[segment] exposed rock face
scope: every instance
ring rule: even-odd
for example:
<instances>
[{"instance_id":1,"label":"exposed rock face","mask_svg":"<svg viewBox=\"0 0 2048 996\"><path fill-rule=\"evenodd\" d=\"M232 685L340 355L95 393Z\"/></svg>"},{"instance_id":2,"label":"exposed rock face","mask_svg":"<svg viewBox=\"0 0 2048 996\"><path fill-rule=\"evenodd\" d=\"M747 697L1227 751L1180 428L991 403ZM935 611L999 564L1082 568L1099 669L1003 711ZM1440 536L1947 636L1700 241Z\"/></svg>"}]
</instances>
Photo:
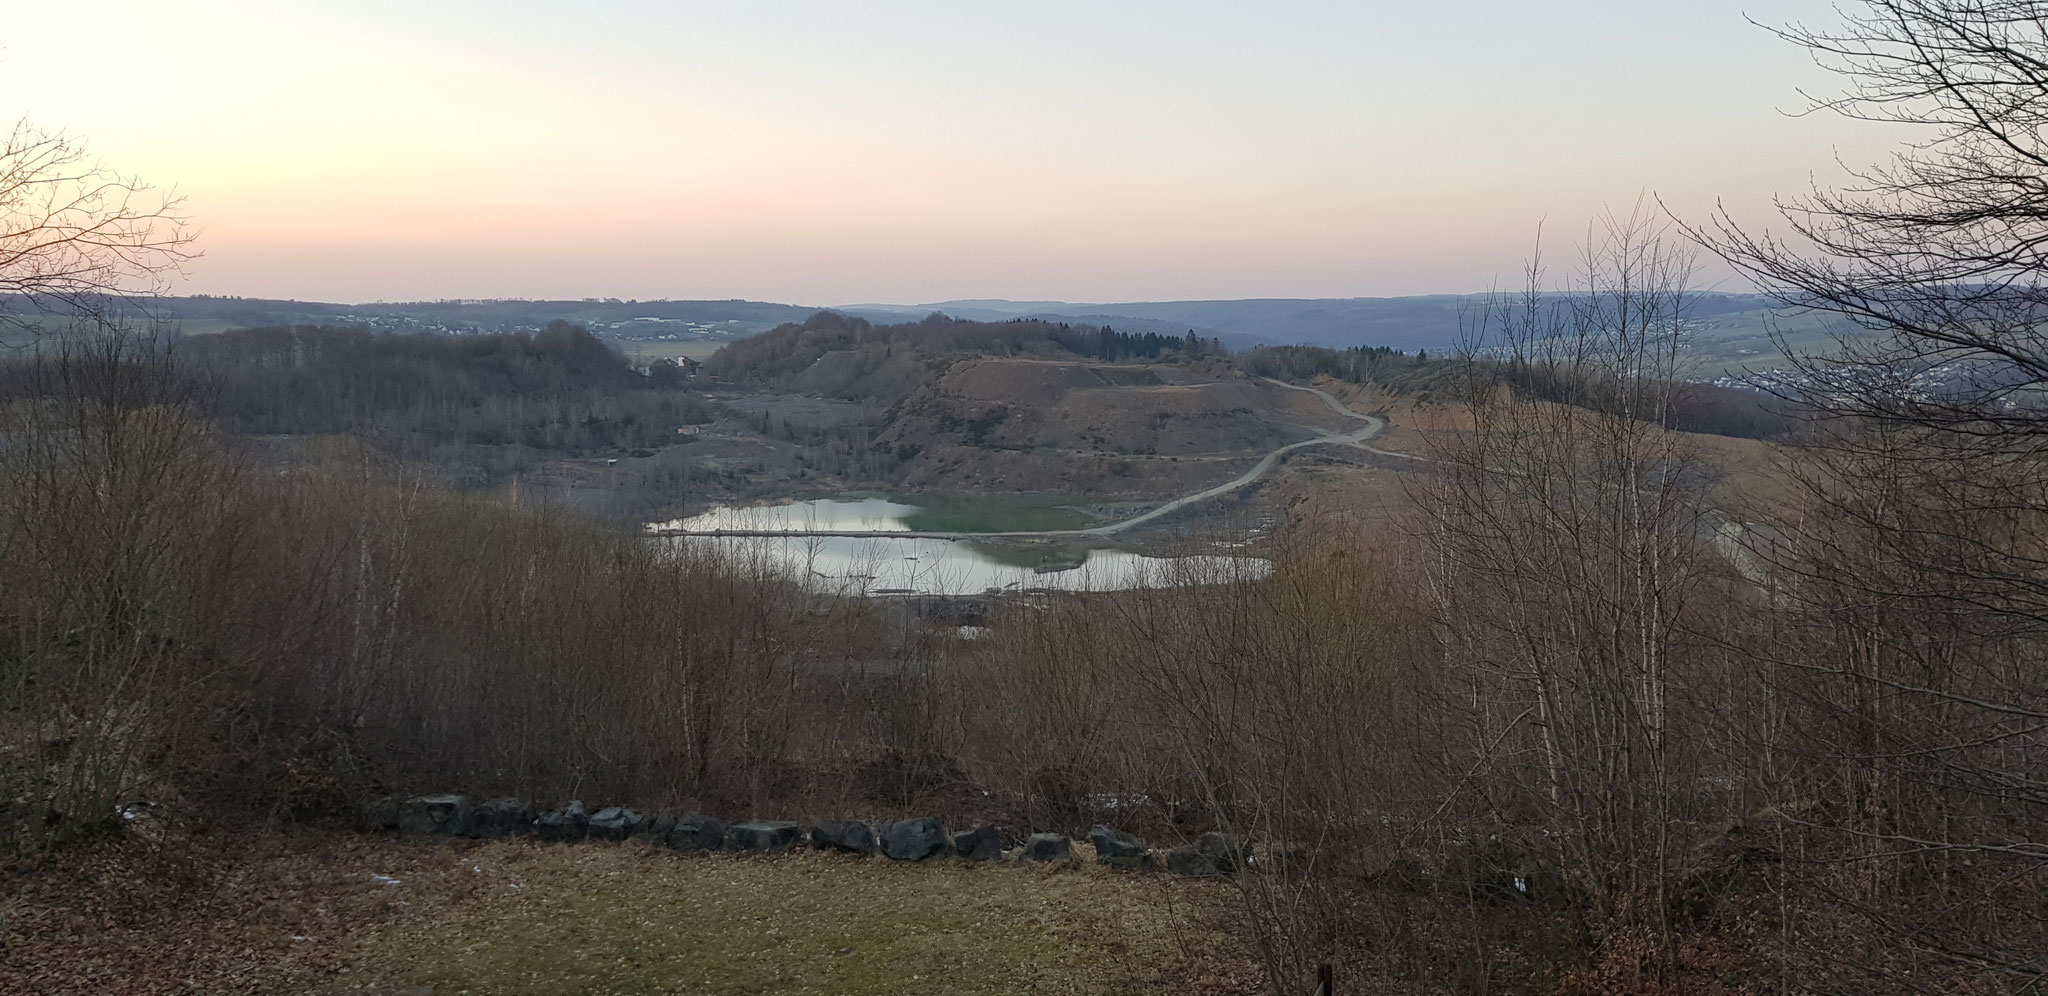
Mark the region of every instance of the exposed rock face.
<instances>
[{"instance_id":1,"label":"exposed rock face","mask_svg":"<svg viewBox=\"0 0 2048 996\"><path fill-rule=\"evenodd\" d=\"M816 848L837 850L863 854L875 854L879 848L875 832L869 824L861 821L840 820L821 823L811 829L811 843Z\"/></svg>"},{"instance_id":2,"label":"exposed rock face","mask_svg":"<svg viewBox=\"0 0 2048 996\"><path fill-rule=\"evenodd\" d=\"M917 861L941 854L947 850L949 842L944 824L936 818L909 819L885 825L881 830L880 837L882 852L893 860Z\"/></svg>"},{"instance_id":3,"label":"exposed rock face","mask_svg":"<svg viewBox=\"0 0 2048 996\"><path fill-rule=\"evenodd\" d=\"M623 807L605 807L589 818L589 836L594 839L617 841L623 841L647 823L648 817L636 810Z\"/></svg>"},{"instance_id":4,"label":"exposed rock face","mask_svg":"<svg viewBox=\"0 0 2048 996\"><path fill-rule=\"evenodd\" d=\"M560 809L542 814L534 823L535 834L539 839L550 841L579 840L588 835L590 816L580 801L572 800Z\"/></svg>"},{"instance_id":5,"label":"exposed rock face","mask_svg":"<svg viewBox=\"0 0 2048 996\"><path fill-rule=\"evenodd\" d=\"M488 801L478 806L471 812L465 834L472 837L491 838L522 834L532 830L533 814L525 803L513 798L500 798Z\"/></svg>"},{"instance_id":6,"label":"exposed rock face","mask_svg":"<svg viewBox=\"0 0 2048 996\"><path fill-rule=\"evenodd\" d=\"M408 799L399 805L398 828L401 833L416 834L456 835L464 832L469 815L469 807L466 797L458 795L435 795Z\"/></svg>"},{"instance_id":7,"label":"exposed rock face","mask_svg":"<svg viewBox=\"0 0 2048 996\"><path fill-rule=\"evenodd\" d=\"M1068 859L1071 855L1071 841L1063 835L1048 833L1034 833L1028 839L1023 848L1023 859L1033 861L1048 862Z\"/></svg>"},{"instance_id":8,"label":"exposed rock face","mask_svg":"<svg viewBox=\"0 0 2048 996\"><path fill-rule=\"evenodd\" d=\"M767 852L778 852L792 849L802 836L802 827L794 821L753 820L734 825L728 835L730 849L744 851Z\"/></svg>"},{"instance_id":9,"label":"exposed rock face","mask_svg":"<svg viewBox=\"0 0 2048 996\"><path fill-rule=\"evenodd\" d=\"M1098 863L1115 867L1139 869L1152 867L1151 853L1145 841L1133 835L1098 824L1089 831L1089 838L1096 850Z\"/></svg>"},{"instance_id":10,"label":"exposed rock face","mask_svg":"<svg viewBox=\"0 0 2048 996\"><path fill-rule=\"evenodd\" d=\"M954 834L951 840L954 852L960 857L967 860L1001 860L1004 848L1002 836L994 826L986 825Z\"/></svg>"},{"instance_id":11,"label":"exposed rock face","mask_svg":"<svg viewBox=\"0 0 2048 996\"><path fill-rule=\"evenodd\" d=\"M680 851L723 850L730 827L724 821L693 812L678 820L668 836L667 841L670 847Z\"/></svg>"}]
</instances>

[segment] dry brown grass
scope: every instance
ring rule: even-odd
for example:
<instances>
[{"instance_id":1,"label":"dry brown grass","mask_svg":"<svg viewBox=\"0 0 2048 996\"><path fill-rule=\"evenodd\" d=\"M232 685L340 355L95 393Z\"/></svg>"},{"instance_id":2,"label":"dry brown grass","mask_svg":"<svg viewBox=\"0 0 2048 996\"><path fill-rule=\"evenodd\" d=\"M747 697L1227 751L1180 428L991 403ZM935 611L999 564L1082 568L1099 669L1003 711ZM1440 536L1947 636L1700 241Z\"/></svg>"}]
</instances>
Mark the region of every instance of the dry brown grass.
<instances>
[{"instance_id":1,"label":"dry brown grass","mask_svg":"<svg viewBox=\"0 0 2048 996\"><path fill-rule=\"evenodd\" d=\"M640 845L564 845L361 837L309 831L286 836L219 838L163 876L126 874L137 856L117 848L81 855L12 880L0 964L0 990L45 993L469 992L964 993L1254 992L1258 978L1219 914L1222 885L1078 866L975 865L945 861L913 865L808 852L771 857L678 853Z\"/></svg>"}]
</instances>

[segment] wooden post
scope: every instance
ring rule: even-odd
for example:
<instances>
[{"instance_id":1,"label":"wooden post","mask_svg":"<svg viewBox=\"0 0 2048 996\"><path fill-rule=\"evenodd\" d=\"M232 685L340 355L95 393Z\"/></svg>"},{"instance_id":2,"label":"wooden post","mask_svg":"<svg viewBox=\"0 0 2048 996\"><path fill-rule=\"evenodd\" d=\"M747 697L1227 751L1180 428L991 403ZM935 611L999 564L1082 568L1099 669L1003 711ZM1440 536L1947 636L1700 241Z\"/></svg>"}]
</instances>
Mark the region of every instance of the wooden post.
<instances>
[{"instance_id":1,"label":"wooden post","mask_svg":"<svg viewBox=\"0 0 2048 996\"><path fill-rule=\"evenodd\" d=\"M1333 977L1333 966L1328 963L1323 963L1318 966L1317 975L1319 981L1314 996L1335 996Z\"/></svg>"}]
</instances>

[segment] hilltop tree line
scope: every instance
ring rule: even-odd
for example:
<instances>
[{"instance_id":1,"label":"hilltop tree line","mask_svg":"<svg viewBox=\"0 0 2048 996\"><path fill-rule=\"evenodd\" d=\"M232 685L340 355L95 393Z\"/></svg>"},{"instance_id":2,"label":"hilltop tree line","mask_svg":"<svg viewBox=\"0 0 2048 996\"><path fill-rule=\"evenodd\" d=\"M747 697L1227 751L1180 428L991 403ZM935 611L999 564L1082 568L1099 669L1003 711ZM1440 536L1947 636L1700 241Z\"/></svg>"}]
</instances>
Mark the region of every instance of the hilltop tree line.
<instances>
[{"instance_id":1,"label":"hilltop tree line","mask_svg":"<svg viewBox=\"0 0 2048 996\"><path fill-rule=\"evenodd\" d=\"M1062 323L1053 340L1076 355L1113 362L1141 359L1156 360L1169 356L1182 360L1191 360L1206 356L1227 355L1227 350L1215 339L1203 340L1192 330L1179 337L1150 332L1133 334L1120 332L1109 326L1103 326L1090 337L1084 329L1072 329Z\"/></svg>"}]
</instances>

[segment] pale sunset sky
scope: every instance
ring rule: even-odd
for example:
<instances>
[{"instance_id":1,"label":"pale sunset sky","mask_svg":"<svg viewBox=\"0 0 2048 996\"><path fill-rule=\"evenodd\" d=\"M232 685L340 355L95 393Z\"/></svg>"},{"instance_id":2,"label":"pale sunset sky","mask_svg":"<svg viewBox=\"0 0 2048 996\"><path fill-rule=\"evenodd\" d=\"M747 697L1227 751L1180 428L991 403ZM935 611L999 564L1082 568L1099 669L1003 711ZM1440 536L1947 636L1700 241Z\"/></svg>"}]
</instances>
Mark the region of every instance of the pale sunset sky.
<instances>
[{"instance_id":1,"label":"pale sunset sky","mask_svg":"<svg viewBox=\"0 0 2048 996\"><path fill-rule=\"evenodd\" d=\"M1702 217L1718 198L1744 221L1772 221L1769 199L1883 157L1905 133L1823 117L1792 118L1801 87L1831 93L1838 84L1796 49L1744 21L1835 23L1822 0L1350 2L677 2L34 3L0 0L0 114L75 133L112 165L184 193L204 253L175 292L354 301L479 297L753 298L816 305L984 297L1097 301L1468 292L1512 279L1543 224L1547 244L1568 243L1597 212L1655 194L1686 217Z\"/></svg>"}]
</instances>

